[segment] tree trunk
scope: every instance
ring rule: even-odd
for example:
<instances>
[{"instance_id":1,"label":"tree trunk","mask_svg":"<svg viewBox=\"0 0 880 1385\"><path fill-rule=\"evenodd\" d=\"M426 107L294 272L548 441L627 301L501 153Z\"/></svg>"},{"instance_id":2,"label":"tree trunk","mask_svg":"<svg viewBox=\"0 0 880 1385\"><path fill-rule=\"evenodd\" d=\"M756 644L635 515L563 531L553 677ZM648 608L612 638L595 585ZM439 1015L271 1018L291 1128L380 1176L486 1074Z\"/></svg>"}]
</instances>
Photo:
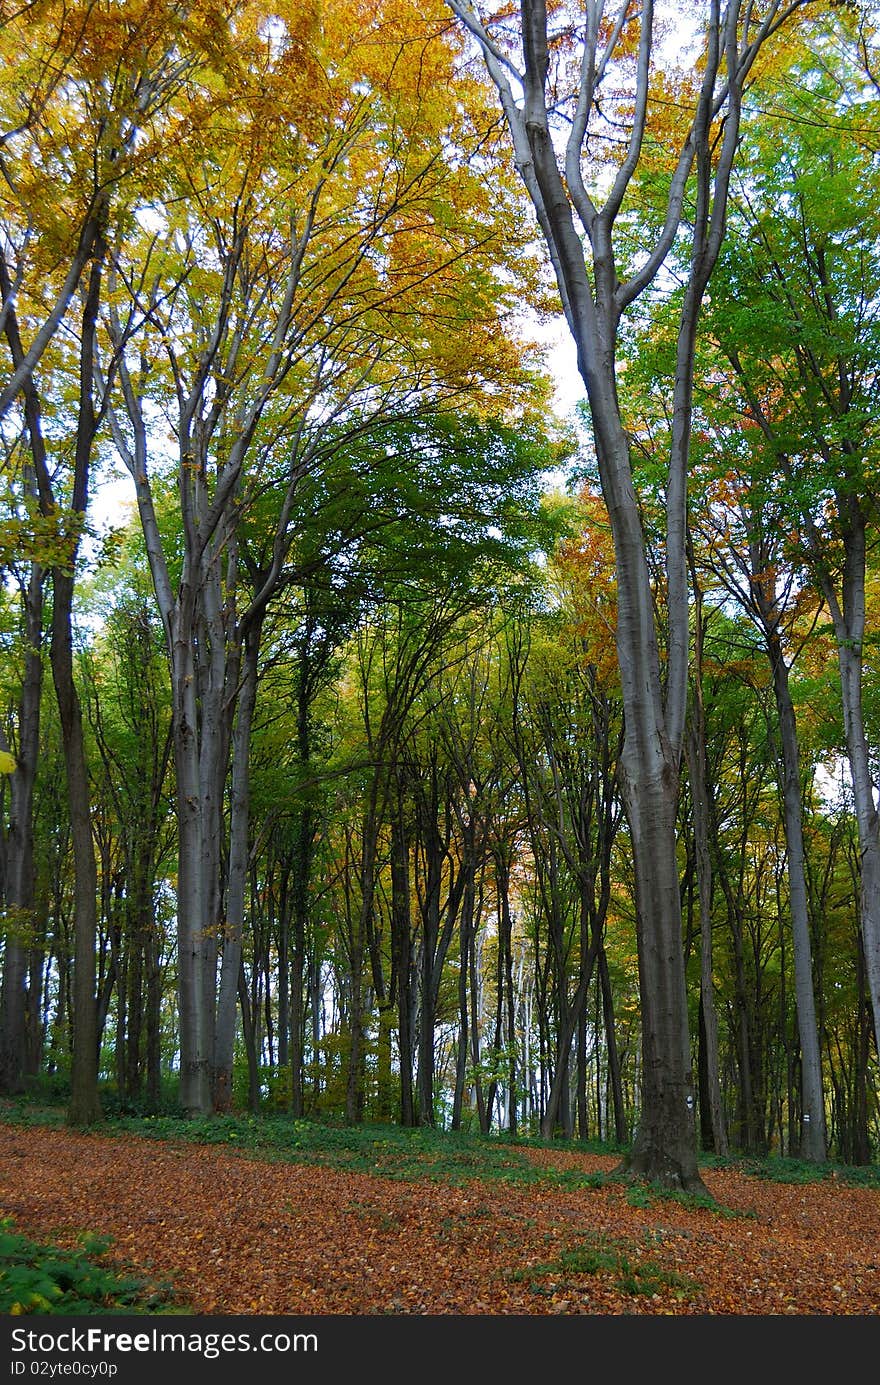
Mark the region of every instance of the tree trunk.
<instances>
[{"instance_id":1,"label":"tree trunk","mask_svg":"<svg viewBox=\"0 0 880 1385\"><path fill-rule=\"evenodd\" d=\"M624 1108L620 1061L617 1044L611 984L606 953L604 945L599 948L598 963L602 1000L603 1022L606 1041L608 1072L608 1079L611 1095L614 1118L615 1139L618 1144L624 1144L629 1140Z\"/></svg>"},{"instance_id":2,"label":"tree trunk","mask_svg":"<svg viewBox=\"0 0 880 1385\"><path fill-rule=\"evenodd\" d=\"M697 1171L693 1082L688 1031L678 878L675 847L677 783L667 766L651 777L642 772L637 793L631 779L632 759L624 754L628 762L624 788L636 876L637 926L642 1024L642 1104L638 1129L627 1167L634 1173L678 1188L705 1191Z\"/></svg>"},{"instance_id":3,"label":"tree trunk","mask_svg":"<svg viewBox=\"0 0 880 1385\"><path fill-rule=\"evenodd\" d=\"M801 1115L800 1158L822 1164L827 1159L826 1117L814 990L802 822L802 791L795 715L789 687L788 668L776 633L765 625L780 732L782 786L792 931L796 1003L801 1059Z\"/></svg>"},{"instance_id":4,"label":"tree trunk","mask_svg":"<svg viewBox=\"0 0 880 1385\"><path fill-rule=\"evenodd\" d=\"M854 636L851 632L854 622L850 618L840 630L841 622L835 619L845 730L860 848L860 921L863 944L865 973L872 1014L876 1053L880 1058L880 817L877 812L864 719L862 696L863 659L861 634Z\"/></svg>"},{"instance_id":5,"label":"tree trunk","mask_svg":"<svg viewBox=\"0 0 880 1385\"><path fill-rule=\"evenodd\" d=\"M28 936L33 926L34 882L33 851L33 800L38 756L43 665L41 656L43 597L43 570L33 563L24 600L24 673L19 706L16 768L11 777L9 825L6 846L5 910L8 921L4 939L2 990L0 1006L0 1093L13 1094L23 1090L25 1069Z\"/></svg>"},{"instance_id":6,"label":"tree trunk","mask_svg":"<svg viewBox=\"0 0 880 1385\"><path fill-rule=\"evenodd\" d=\"M402 1127L412 1127L415 1123L415 1112L413 1088L413 1039L410 1021L412 1001L411 990L412 963L411 950L412 945L409 858L409 847L400 803L391 822L391 882L392 892L391 915L392 949L394 958L398 1005L398 1043L400 1074L400 1118Z\"/></svg>"},{"instance_id":7,"label":"tree trunk","mask_svg":"<svg viewBox=\"0 0 880 1385\"><path fill-rule=\"evenodd\" d=\"M72 623L75 563L80 540L75 539L67 568L53 568L53 604L50 658L62 730L67 777L75 883L74 1043L71 1076L71 1096L68 1117L71 1124L84 1125L100 1120L101 1110L97 1087L98 1067L96 994L97 876L81 705L74 681ZM93 398L94 333L101 288L104 246L102 241L94 254L83 312L80 354L79 403L71 510L78 521L84 521L87 508L91 452L97 427Z\"/></svg>"},{"instance_id":8,"label":"tree trunk","mask_svg":"<svg viewBox=\"0 0 880 1385\"><path fill-rule=\"evenodd\" d=\"M192 650L192 634L186 620L175 620L172 666L173 725L178 841L177 926L179 1032L180 1036L180 1100L186 1114L193 1117L209 1115L213 1107L211 1075L213 1048L203 995L205 911L203 905L202 849L202 822L197 729L199 716L195 682L196 674Z\"/></svg>"},{"instance_id":9,"label":"tree trunk","mask_svg":"<svg viewBox=\"0 0 880 1385\"><path fill-rule=\"evenodd\" d=\"M100 1119L101 1111L97 1088L97 1023L96 1000L97 874L93 841L88 775L85 756L81 707L73 679L71 614L73 579L53 572L53 613L51 660L64 744L75 875L75 932L73 1000L74 1038L69 1122L84 1126Z\"/></svg>"},{"instance_id":10,"label":"tree trunk","mask_svg":"<svg viewBox=\"0 0 880 1385\"><path fill-rule=\"evenodd\" d=\"M707 790L705 768L705 730L702 718L701 699L696 699L700 710L696 712L687 741L688 762L694 811L694 822L700 921L700 1010L701 1066L700 1119L711 1138L710 1148L717 1154L727 1156L729 1149L719 1075L718 1024L715 1002L712 927L712 877L709 844Z\"/></svg>"},{"instance_id":11,"label":"tree trunk","mask_svg":"<svg viewBox=\"0 0 880 1385\"><path fill-rule=\"evenodd\" d=\"M231 794L230 799L230 845L226 909L213 1063L213 1109L218 1112L230 1111L232 1104L232 1085L239 971L241 964L244 929L245 901L250 839L250 754L251 732L256 696L261 622L256 620L245 634L245 650L233 737Z\"/></svg>"},{"instance_id":12,"label":"tree trunk","mask_svg":"<svg viewBox=\"0 0 880 1385\"><path fill-rule=\"evenodd\" d=\"M361 876L362 895L360 907L357 911L352 932L350 951L349 1054L346 1084L346 1120L353 1125L363 1122L365 1102L364 980L363 975L365 951L371 928L371 917L374 905L376 859L378 839L378 780L374 777L362 827Z\"/></svg>"},{"instance_id":13,"label":"tree trunk","mask_svg":"<svg viewBox=\"0 0 880 1385\"><path fill-rule=\"evenodd\" d=\"M476 910L476 861L473 822L465 825L464 859L462 868L466 875L459 926L459 964L457 994L458 998L459 1024L456 1057L456 1066L451 1125L452 1130L459 1130L461 1126L470 1044L469 1019L469 993L468 982L471 955L475 940Z\"/></svg>"}]
</instances>

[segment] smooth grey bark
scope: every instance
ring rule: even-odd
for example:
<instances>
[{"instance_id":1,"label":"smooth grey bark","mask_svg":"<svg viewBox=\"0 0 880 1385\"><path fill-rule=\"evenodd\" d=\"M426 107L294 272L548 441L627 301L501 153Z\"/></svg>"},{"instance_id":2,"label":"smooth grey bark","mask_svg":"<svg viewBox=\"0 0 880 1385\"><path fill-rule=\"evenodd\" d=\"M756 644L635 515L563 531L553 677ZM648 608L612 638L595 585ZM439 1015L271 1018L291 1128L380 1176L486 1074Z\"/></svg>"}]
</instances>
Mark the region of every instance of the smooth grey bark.
<instances>
[{"instance_id":1,"label":"smooth grey bark","mask_svg":"<svg viewBox=\"0 0 880 1385\"><path fill-rule=\"evenodd\" d=\"M416 1124L413 1085L412 982L412 941L409 839L404 816L403 795L398 785L391 816L391 940L398 1009L398 1052L400 1075L400 1122L403 1127L412 1127Z\"/></svg>"},{"instance_id":2,"label":"smooth grey bark","mask_svg":"<svg viewBox=\"0 0 880 1385\"><path fill-rule=\"evenodd\" d=\"M229 806L229 858L213 1063L213 1109L220 1112L231 1110L233 1065L237 1010L239 973L241 966L245 916L245 902L249 854L250 807L250 756L251 734L257 691L258 658L262 621L250 624L245 636L245 645L235 724L232 736L232 777Z\"/></svg>"},{"instance_id":3,"label":"smooth grey bark","mask_svg":"<svg viewBox=\"0 0 880 1385\"><path fill-rule=\"evenodd\" d=\"M207 1115L212 1108L213 996L205 992L211 955L206 934L215 921L209 916L203 890L205 856L202 837L211 830L210 815L202 804L198 729L200 714L189 598L172 614L172 697L178 849L178 927L177 931L180 1046L181 1103L189 1115Z\"/></svg>"},{"instance_id":4,"label":"smooth grey bark","mask_svg":"<svg viewBox=\"0 0 880 1385\"><path fill-rule=\"evenodd\" d=\"M75 565L79 542L75 540L67 569L52 568L53 597L50 657L62 731L67 778L75 881L73 1017L74 1022L69 1123L83 1126L100 1119L101 1109L97 1087L98 1068L96 986L97 874L92 828L89 780L84 741L82 709L73 673L72 615ZM101 285L104 247L102 242L94 254L83 312L80 357L79 400L71 509L77 520L84 521L88 503L89 469L97 422L93 400L93 364L94 336ZM39 483L42 492L49 480L45 476Z\"/></svg>"},{"instance_id":5,"label":"smooth grey bark","mask_svg":"<svg viewBox=\"0 0 880 1385\"><path fill-rule=\"evenodd\" d=\"M685 745L693 808L700 925L700 1016L704 1066L704 1082L701 1086L701 1100L705 1092L714 1153L723 1156L730 1153L719 1073L718 1025L714 983L712 898L713 892L706 757L706 725L703 692L703 655L704 621L702 598L689 538L688 545L694 596L694 682Z\"/></svg>"},{"instance_id":6,"label":"smooth grey bark","mask_svg":"<svg viewBox=\"0 0 880 1385\"><path fill-rule=\"evenodd\" d=\"M792 923L793 958L798 1028L801 1053L801 1132L799 1144L800 1157L820 1164L828 1158L824 1091L814 989L802 817L802 789L795 715L789 684L789 671L775 628L768 631L768 652L771 662L781 746L781 769L790 906Z\"/></svg>"}]
</instances>

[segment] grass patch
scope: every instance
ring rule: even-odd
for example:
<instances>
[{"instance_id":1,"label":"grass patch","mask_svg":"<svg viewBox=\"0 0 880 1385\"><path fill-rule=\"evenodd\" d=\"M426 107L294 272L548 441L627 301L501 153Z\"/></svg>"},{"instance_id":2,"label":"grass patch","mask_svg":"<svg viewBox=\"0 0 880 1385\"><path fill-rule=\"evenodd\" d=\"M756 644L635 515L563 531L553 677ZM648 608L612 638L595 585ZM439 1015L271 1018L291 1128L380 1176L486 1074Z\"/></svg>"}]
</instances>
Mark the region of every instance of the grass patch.
<instances>
[{"instance_id":1,"label":"grass patch","mask_svg":"<svg viewBox=\"0 0 880 1385\"><path fill-rule=\"evenodd\" d=\"M587 1276L605 1276L620 1291L633 1296L655 1297L671 1291L678 1302L693 1297L700 1289L700 1285L650 1259L635 1257L631 1249L623 1243L596 1236L589 1236L583 1242L564 1250L554 1260L524 1268L511 1274L512 1280L527 1281L531 1292L549 1296L557 1296L581 1287L578 1281Z\"/></svg>"},{"instance_id":2,"label":"grass patch","mask_svg":"<svg viewBox=\"0 0 880 1385\"><path fill-rule=\"evenodd\" d=\"M77 1249L64 1249L55 1245L35 1242L15 1230L11 1218L0 1220L0 1313L10 1315L148 1314L186 1312L184 1308L174 1304L172 1291L169 1285L152 1285L142 1278L126 1275L101 1261L112 1243L89 1233L81 1233Z\"/></svg>"},{"instance_id":3,"label":"grass patch","mask_svg":"<svg viewBox=\"0 0 880 1385\"><path fill-rule=\"evenodd\" d=\"M539 1167L529 1156L529 1146L504 1139L423 1128L409 1128L381 1125L346 1126L279 1116L219 1116L201 1120L182 1120L163 1116L151 1118L123 1118L104 1122L95 1130L101 1133L138 1135L152 1138L223 1146L263 1158L368 1173L404 1181L428 1180L454 1185L477 1179L521 1185L548 1184L580 1189L602 1186L603 1175L589 1175L573 1169L556 1170Z\"/></svg>"},{"instance_id":4,"label":"grass patch","mask_svg":"<svg viewBox=\"0 0 880 1385\"><path fill-rule=\"evenodd\" d=\"M632 1182L621 1178L626 1185L626 1200L629 1205L636 1208L650 1208L660 1203L672 1202L691 1210L706 1210L725 1219L755 1218L756 1213L727 1207L708 1194L694 1193L679 1189L670 1189L656 1183Z\"/></svg>"}]
</instances>

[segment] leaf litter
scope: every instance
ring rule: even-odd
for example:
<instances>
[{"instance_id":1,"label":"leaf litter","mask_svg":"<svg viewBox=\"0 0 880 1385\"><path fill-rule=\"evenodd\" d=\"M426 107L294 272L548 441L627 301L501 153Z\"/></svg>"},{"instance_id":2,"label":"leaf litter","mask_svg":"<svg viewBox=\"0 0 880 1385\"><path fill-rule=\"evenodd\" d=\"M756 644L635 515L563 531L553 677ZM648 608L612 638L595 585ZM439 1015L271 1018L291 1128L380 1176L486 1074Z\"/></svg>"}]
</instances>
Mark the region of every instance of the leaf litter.
<instances>
[{"instance_id":1,"label":"leaf litter","mask_svg":"<svg viewBox=\"0 0 880 1385\"><path fill-rule=\"evenodd\" d=\"M530 1149L528 1158L549 1175L525 1185L476 1178L449 1184L265 1159L215 1146L0 1124L0 1207L21 1232L71 1246L85 1229L111 1240L107 1261L173 1285L177 1301L194 1314L426 1314L742 1314L877 1315L880 1311L880 1189L823 1181L805 1185L762 1182L735 1168L708 1168L702 1175L719 1209L659 1196L607 1180L616 1159L572 1150ZM584 1175L581 1187L549 1176L560 1169Z\"/></svg>"}]
</instances>

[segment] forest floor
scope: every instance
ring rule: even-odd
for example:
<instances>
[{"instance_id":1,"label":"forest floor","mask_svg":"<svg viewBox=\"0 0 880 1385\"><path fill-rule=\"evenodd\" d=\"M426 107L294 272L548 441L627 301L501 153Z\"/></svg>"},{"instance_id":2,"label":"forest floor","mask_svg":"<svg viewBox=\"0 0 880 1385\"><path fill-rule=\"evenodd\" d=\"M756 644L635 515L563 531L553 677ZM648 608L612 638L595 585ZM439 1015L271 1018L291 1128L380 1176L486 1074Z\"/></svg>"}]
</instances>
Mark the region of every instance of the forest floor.
<instances>
[{"instance_id":1,"label":"forest floor","mask_svg":"<svg viewBox=\"0 0 880 1385\"><path fill-rule=\"evenodd\" d=\"M399 1135L361 1140L357 1158L320 1159L307 1139L286 1151L236 1147L232 1125L222 1146L184 1138L150 1139L139 1133L81 1133L57 1126L6 1122L0 1116L0 1211L20 1233L68 1247L86 1230L111 1240L103 1262L171 1285L178 1310L196 1314L595 1314L880 1314L880 1186L851 1186L836 1176L810 1183L774 1183L736 1166L701 1169L715 1205L613 1180L616 1156L519 1144L500 1147L485 1168L475 1145L450 1145L446 1163L436 1136L424 1161L400 1154ZM286 1130L304 1130L307 1123L287 1123Z\"/></svg>"}]
</instances>

